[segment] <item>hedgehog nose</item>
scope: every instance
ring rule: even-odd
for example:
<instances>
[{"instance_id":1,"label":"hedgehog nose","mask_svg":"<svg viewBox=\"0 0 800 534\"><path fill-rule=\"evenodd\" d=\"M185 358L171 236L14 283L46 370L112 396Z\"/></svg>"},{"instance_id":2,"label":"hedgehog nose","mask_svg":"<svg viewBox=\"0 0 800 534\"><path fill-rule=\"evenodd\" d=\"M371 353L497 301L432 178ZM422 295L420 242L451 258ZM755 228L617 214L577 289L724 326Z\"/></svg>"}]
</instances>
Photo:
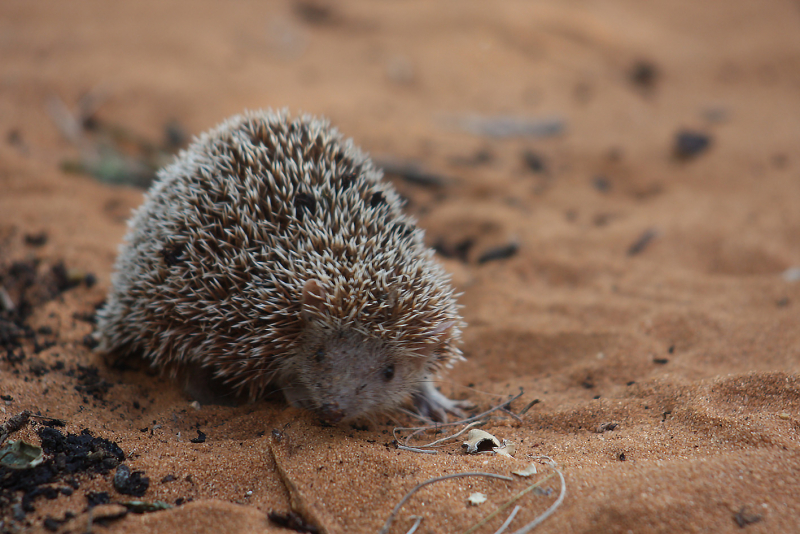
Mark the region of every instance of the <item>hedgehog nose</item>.
<instances>
[{"instance_id":1,"label":"hedgehog nose","mask_svg":"<svg viewBox=\"0 0 800 534\"><path fill-rule=\"evenodd\" d=\"M320 410L320 414L323 419L327 422L333 424L337 423L343 419L344 415L343 411L339 407L337 402L323 404Z\"/></svg>"}]
</instances>

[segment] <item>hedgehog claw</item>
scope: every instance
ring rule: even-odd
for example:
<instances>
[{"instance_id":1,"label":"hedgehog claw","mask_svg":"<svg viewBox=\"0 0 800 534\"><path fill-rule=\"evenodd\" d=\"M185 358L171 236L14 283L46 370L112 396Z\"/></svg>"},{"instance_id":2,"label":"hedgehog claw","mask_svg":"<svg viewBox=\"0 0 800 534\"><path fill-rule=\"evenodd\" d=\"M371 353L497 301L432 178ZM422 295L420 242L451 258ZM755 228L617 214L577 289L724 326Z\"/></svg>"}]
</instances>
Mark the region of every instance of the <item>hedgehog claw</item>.
<instances>
[{"instance_id":1,"label":"hedgehog claw","mask_svg":"<svg viewBox=\"0 0 800 534\"><path fill-rule=\"evenodd\" d=\"M420 391L415 394L413 401L415 406L422 417L435 421L444 422L448 421L447 413L451 413L457 417L463 419L466 415L463 410L475 407L470 401L463 400L459 401L449 399L436 389L431 381L425 381Z\"/></svg>"}]
</instances>

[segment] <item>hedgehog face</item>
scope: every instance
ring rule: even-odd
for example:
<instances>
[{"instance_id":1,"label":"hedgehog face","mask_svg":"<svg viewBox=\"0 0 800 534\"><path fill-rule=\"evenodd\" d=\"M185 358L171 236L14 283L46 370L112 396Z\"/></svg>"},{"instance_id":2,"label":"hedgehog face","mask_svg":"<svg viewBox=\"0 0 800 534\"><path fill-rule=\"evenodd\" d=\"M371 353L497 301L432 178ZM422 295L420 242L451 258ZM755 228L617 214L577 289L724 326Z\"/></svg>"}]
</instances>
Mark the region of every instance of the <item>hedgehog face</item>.
<instances>
[{"instance_id":1,"label":"hedgehog face","mask_svg":"<svg viewBox=\"0 0 800 534\"><path fill-rule=\"evenodd\" d=\"M313 411L328 423L355 419L363 415L378 412L396 407L408 399L410 392L418 390L426 374L428 358L399 353L398 349L383 341L354 330L331 330L321 325L309 325L299 354L293 360L292 378L283 380L284 384L293 384L285 392L288 402Z\"/></svg>"},{"instance_id":2,"label":"hedgehog face","mask_svg":"<svg viewBox=\"0 0 800 534\"><path fill-rule=\"evenodd\" d=\"M430 384L431 376L435 374L441 358L441 350L449 339L455 324L451 321L444 322L427 333L426 340L414 350L397 342L383 339L365 325L332 318L325 305L329 295L324 285L315 278L305 282L301 292L303 332L293 355L282 360L280 383L288 401L294 405L312 410L329 423L355 419L363 415L394 409L413 396L417 398Z\"/></svg>"}]
</instances>

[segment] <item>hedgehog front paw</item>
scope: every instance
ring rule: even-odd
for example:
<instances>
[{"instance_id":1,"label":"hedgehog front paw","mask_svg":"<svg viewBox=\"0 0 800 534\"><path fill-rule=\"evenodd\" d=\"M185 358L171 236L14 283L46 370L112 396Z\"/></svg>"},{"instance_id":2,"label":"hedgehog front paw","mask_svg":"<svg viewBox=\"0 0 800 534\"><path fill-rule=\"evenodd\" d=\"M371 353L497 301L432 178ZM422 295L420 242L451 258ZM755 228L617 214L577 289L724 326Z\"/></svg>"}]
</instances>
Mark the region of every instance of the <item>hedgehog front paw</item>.
<instances>
[{"instance_id":1,"label":"hedgehog front paw","mask_svg":"<svg viewBox=\"0 0 800 534\"><path fill-rule=\"evenodd\" d=\"M474 404L469 401L463 400L459 401L449 399L437 390L434 386L431 380L424 381L421 389L414 395L413 402L419 414L423 417L434 421L447 422L447 413L451 413L460 419L467 417L463 410L473 408Z\"/></svg>"}]
</instances>

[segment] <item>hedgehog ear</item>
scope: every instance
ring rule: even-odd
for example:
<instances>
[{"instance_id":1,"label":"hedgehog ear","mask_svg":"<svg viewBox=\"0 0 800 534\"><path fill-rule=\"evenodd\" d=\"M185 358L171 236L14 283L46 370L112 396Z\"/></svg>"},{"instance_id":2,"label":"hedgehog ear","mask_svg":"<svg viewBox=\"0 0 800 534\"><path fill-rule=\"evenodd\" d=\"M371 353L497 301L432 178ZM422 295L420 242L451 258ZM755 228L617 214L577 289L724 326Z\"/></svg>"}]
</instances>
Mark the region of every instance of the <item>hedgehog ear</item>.
<instances>
[{"instance_id":1,"label":"hedgehog ear","mask_svg":"<svg viewBox=\"0 0 800 534\"><path fill-rule=\"evenodd\" d=\"M307 322L311 320L313 315L324 312L324 305L327 298L327 293L318 280L311 279L306 281L303 287L301 302L303 319Z\"/></svg>"}]
</instances>

